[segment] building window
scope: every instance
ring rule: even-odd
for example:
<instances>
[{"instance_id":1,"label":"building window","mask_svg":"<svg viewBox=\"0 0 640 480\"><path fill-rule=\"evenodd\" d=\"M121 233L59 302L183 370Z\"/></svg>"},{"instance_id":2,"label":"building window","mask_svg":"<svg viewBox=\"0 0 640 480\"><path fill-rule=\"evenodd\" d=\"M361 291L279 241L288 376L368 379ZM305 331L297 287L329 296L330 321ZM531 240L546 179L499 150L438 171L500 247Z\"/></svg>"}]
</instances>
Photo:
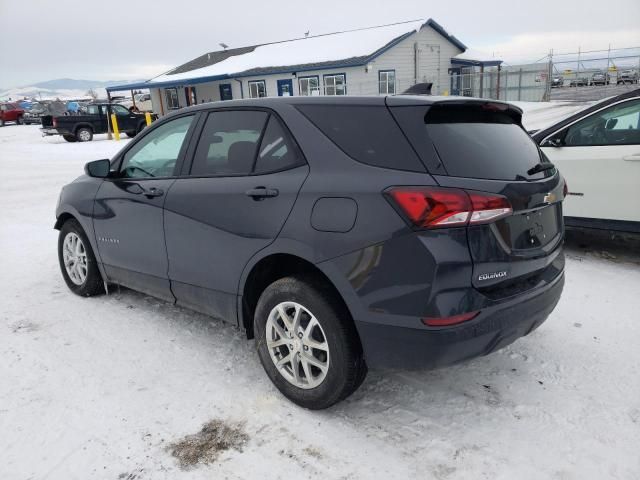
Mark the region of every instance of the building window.
<instances>
[{"instance_id":1,"label":"building window","mask_svg":"<svg viewBox=\"0 0 640 480\"><path fill-rule=\"evenodd\" d=\"M299 90L301 96L311 96L320 95L319 76L311 76L309 77L299 77Z\"/></svg>"},{"instance_id":2,"label":"building window","mask_svg":"<svg viewBox=\"0 0 640 480\"><path fill-rule=\"evenodd\" d=\"M324 81L325 95L346 95L346 74L332 74L330 75L324 75Z\"/></svg>"},{"instance_id":3,"label":"building window","mask_svg":"<svg viewBox=\"0 0 640 480\"><path fill-rule=\"evenodd\" d=\"M177 89L175 88L168 88L170 89L165 89L165 94L167 106L169 110L173 109L177 109L180 108L178 97Z\"/></svg>"},{"instance_id":4,"label":"building window","mask_svg":"<svg viewBox=\"0 0 640 480\"><path fill-rule=\"evenodd\" d=\"M395 70L386 70L384 71L379 71L379 94L395 94Z\"/></svg>"},{"instance_id":5,"label":"building window","mask_svg":"<svg viewBox=\"0 0 640 480\"><path fill-rule=\"evenodd\" d=\"M256 81L248 81L249 91L249 98L259 98L267 96L266 91L266 84L264 80L260 80Z\"/></svg>"}]
</instances>

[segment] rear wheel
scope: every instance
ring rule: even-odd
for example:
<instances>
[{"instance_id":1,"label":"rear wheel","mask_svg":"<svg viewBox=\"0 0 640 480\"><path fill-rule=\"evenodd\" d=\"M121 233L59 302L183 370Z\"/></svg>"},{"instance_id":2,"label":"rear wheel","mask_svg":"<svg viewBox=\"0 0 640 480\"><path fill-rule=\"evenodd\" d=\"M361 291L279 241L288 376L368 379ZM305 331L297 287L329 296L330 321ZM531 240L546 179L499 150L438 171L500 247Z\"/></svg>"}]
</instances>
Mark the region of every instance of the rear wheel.
<instances>
[{"instance_id":1,"label":"rear wheel","mask_svg":"<svg viewBox=\"0 0 640 480\"><path fill-rule=\"evenodd\" d=\"M16 123L19 125L24 125L25 121L24 123L24 118L22 116L18 116L20 117L17 117Z\"/></svg>"},{"instance_id":2,"label":"rear wheel","mask_svg":"<svg viewBox=\"0 0 640 480\"><path fill-rule=\"evenodd\" d=\"M124 133L130 138L134 138L136 136L136 132L128 131Z\"/></svg>"},{"instance_id":3,"label":"rear wheel","mask_svg":"<svg viewBox=\"0 0 640 480\"><path fill-rule=\"evenodd\" d=\"M0 119L0 127L3 127L5 124L3 119Z\"/></svg>"},{"instance_id":4,"label":"rear wheel","mask_svg":"<svg viewBox=\"0 0 640 480\"><path fill-rule=\"evenodd\" d=\"M63 135L64 140L65 140L72 143L77 141L77 138L73 135Z\"/></svg>"},{"instance_id":5,"label":"rear wheel","mask_svg":"<svg viewBox=\"0 0 640 480\"><path fill-rule=\"evenodd\" d=\"M92 296L104 293L104 287L94 254L89 241L79 223L74 218L65 222L60 231L58 243L58 256L62 275L69 289L80 296Z\"/></svg>"},{"instance_id":6,"label":"rear wheel","mask_svg":"<svg viewBox=\"0 0 640 480\"><path fill-rule=\"evenodd\" d=\"M267 375L284 396L298 405L310 409L324 409L352 394L362 382L366 373L366 367L357 333L349 314L342 303L331 290L310 276L293 276L278 280L265 289L258 302L254 319L254 329L258 354Z\"/></svg>"},{"instance_id":7,"label":"rear wheel","mask_svg":"<svg viewBox=\"0 0 640 480\"><path fill-rule=\"evenodd\" d=\"M80 142L84 142L91 141L93 137L93 133L91 129L86 127L80 127L76 132L76 137Z\"/></svg>"}]
</instances>

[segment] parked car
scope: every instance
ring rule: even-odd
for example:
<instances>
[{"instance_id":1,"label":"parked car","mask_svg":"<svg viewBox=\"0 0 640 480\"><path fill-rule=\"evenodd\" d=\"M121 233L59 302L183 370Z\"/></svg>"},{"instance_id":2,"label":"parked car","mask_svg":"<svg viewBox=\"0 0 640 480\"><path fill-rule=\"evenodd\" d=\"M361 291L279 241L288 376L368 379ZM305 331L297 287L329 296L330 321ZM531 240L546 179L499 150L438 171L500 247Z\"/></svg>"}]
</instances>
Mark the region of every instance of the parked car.
<instances>
[{"instance_id":1,"label":"parked car","mask_svg":"<svg viewBox=\"0 0 640 480\"><path fill-rule=\"evenodd\" d=\"M41 124L41 116L46 114L47 110L47 105L42 103L37 102L33 102L30 109L25 111L23 116L23 120L25 124Z\"/></svg>"},{"instance_id":2,"label":"parked car","mask_svg":"<svg viewBox=\"0 0 640 480\"><path fill-rule=\"evenodd\" d=\"M4 103L0 105L0 127L2 127L6 124L10 122L20 125L24 123L23 117L24 115L24 110L15 104L13 103Z\"/></svg>"},{"instance_id":3,"label":"parked car","mask_svg":"<svg viewBox=\"0 0 640 480\"><path fill-rule=\"evenodd\" d=\"M558 88L563 86L564 84L564 78L561 76L554 76L551 81L551 87L554 88Z\"/></svg>"},{"instance_id":4,"label":"parked car","mask_svg":"<svg viewBox=\"0 0 640 480\"><path fill-rule=\"evenodd\" d=\"M592 75L590 82L591 85L606 85L610 84L610 76L608 72L597 72Z\"/></svg>"},{"instance_id":5,"label":"parked car","mask_svg":"<svg viewBox=\"0 0 640 480\"><path fill-rule=\"evenodd\" d=\"M633 70L624 70L619 73L617 79L617 84L633 84L638 83L639 75L637 71Z\"/></svg>"},{"instance_id":6,"label":"parked car","mask_svg":"<svg viewBox=\"0 0 640 480\"><path fill-rule=\"evenodd\" d=\"M116 114L119 130L128 136L133 137L147 126L144 114L131 112L121 105L105 103L94 103L82 106L79 114L54 116L48 115L42 116L42 135L62 135L65 140L69 142L79 141L83 142L93 140L93 134L108 133L110 113Z\"/></svg>"},{"instance_id":7,"label":"parked car","mask_svg":"<svg viewBox=\"0 0 640 480\"><path fill-rule=\"evenodd\" d=\"M559 169L567 180L570 190L569 197L563 205L566 225L574 227L593 228L627 232L640 232L640 88L598 103L556 124L535 133L533 137L544 153Z\"/></svg>"},{"instance_id":8,"label":"parked car","mask_svg":"<svg viewBox=\"0 0 640 480\"><path fill-rule=\"evenodd\" d=\"M572 87L577 87L586 86L590 83L588 77L575 77L570 80L569 86Z\"/></svg>"},{"instance_id":9,"label":"parked car","mask_svg":"<svg viewBox=\"0 0 640 480\"><path fill-rule=\"evenodd\" d=\"M169 114L126 145L112 160L89 161L82 176L63 188L56 211L61 273L70 290L82 296L100 295L108 284L123 285L231 322L255 338L258 355L269 379L290 401L313 410L327 407L349 396L362 382L369 366L424 368L446 365L492 352L535 330L546 319L560 298L564 280L562 200L566 183L521 126L522 110L506 103L452 97L394 96L388 97L280 97L201 104Z\"/></svg>"}]
</instances>

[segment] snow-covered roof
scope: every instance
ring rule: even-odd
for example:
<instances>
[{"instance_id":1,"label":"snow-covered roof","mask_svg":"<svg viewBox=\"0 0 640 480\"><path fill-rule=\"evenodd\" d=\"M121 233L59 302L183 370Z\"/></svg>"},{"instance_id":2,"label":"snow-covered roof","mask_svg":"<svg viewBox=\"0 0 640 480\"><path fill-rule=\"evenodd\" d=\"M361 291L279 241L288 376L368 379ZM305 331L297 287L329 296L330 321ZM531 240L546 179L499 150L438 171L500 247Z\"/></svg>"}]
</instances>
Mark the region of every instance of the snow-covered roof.
<instances>
[{"instance_id":1,"label":"snow-covered roof","mask_svg":"<svg viewBox=\"0 0 640 480\"><path fill-rule=\"evenodd\" d=\"M426 26L432 27L446 39L464 51L467 47L443 29L438 23L430 18L404 22L306 37L283 41L208 53L144 83L109 87L109 91L154 86L166 86L172 83L186 81L193 83L233 77L318 69L328 67L335 68L363 65L408 36Z\"/></svg>"}]
</instances>

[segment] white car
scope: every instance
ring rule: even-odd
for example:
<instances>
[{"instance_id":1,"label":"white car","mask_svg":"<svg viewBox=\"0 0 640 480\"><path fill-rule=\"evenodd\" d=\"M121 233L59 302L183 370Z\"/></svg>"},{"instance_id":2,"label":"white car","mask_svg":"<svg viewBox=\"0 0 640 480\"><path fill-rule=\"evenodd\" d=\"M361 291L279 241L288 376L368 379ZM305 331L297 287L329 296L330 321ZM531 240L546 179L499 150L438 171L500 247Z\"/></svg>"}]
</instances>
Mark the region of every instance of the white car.
<instances>
[{"instance_id":1,"label":"white car","mask_svg":"<svg viewBox=\"0 0 640 480\"><path fill-rule=\"evenodd\" d=\"M539 131L532 135L550 161L559 169L567 182L569 194L563 205L565 221L568 226L605 229L619 231L640 233L640 89L600 102L552 126Z\"/></svg>"}]
</instances>

